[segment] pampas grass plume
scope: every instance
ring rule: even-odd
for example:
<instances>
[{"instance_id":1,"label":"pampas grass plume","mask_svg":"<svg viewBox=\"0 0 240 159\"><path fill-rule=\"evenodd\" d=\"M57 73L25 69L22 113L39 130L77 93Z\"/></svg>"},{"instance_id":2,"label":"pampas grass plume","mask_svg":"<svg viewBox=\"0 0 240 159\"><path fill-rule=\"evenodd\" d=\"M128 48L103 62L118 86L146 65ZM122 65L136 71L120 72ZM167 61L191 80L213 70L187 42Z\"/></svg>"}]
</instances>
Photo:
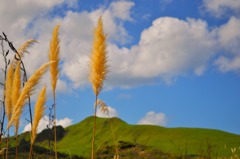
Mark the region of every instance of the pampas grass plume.
<instances>
[{"instance_id":1,"label":"pampas grass plume","mask_svg":"<svg viewBox=\"0 0 240 159\"><path fill-rule=\"evenodd\" d=\"M11 96L12 98L13 112L17 109L16 105L20 94L21 84L21 77L20 62L17 62L17 65L15 69L13 81L12 88L12 96ZM15 135L17 135L18 134L19 122L20 115L17 115L17 119L14 121L15 131Z\"/></svg>"},{"instance_id":2,"label":"pampas grass plume","mask_svg":"<svg viewBox=\"0 0 240 159\"><path fill-rule=\"evenodd\" d=\"M50 69L51 77L52 89L54 93L56 88L56 87L59 74L59 67L58 67L60 59L59 55L60 49L60 45L59 47L60 42L59 37L59 31L60 25L57 25L54 29L52 33L52 39L50 43L49 58L50 61L56 61L50 65Z\"/></svg>"},{"instance_id":3,"label":"pampas grass plume","mask_svg":"<svg viewBox=\"0 0 240 159\"><path fill-rule=\"evenodd\" d=\"M9 121L11 117L12 109L12 86L13 78L14 68L12 64L10 64L10 67L8 68L5 84L5 97L6 113L8 120Z\"/></svg>"},{"instance_id":4,"label":"pampas grass plume","mask_svg":"<svg viewBox=\"0 0 240 159\"><path fill-rule=\"evenodd\" d=\"M36 42L38 41L31 39L29 40L28 40L19 47L17 51L18 51L19 55L22 57L24 52L29 52L26 50L34 44L34 43L38 43Z\"/></svg>"},{"instance_id":5,"label":"pampas grass plume","mask_svg":"<svg viewBox=\"0 0 240 159\"><path fill-rule=\"evenodd\" d=\"M20 62L18 62L14 72L14 75L12 87L12 94L11 99L12 97L12 103L13 107L15 107L20 94L21 84L21 73Z\"/></svg>"},{"instance_id":6,"label":"pampas grass plume","mask_svg":"<svg viewBox=\"0 0 240 159\"><path fill-rule=\"evenodd\" d=\"M104 33L102 21L102 20L101 16L98 21L98 25L97 26L94 30L94 34L93 43L92 53L90 63L90 75L89 79L92 84L92 87L94 92L97 97L102 89L104 80L106 79L106 75L108 71L107 68L108 68L107 63L106 41L106 36Z\"/></svg>"},{"instance_id":7,"label":"pampas grass plume","mask_svg":"<svg viewBox=\"0 0 240 159\"><path fill-rule=\"evenodd\" d=\"M35 140L37 132L37 129L40 119L43 117L44 113L45 110L44 105L46 101L46 87L45 85L41 91L40 91L35 107L34 113L34 117L32 129L31 144L33 144Z\"/></svg>"}]
</instances>

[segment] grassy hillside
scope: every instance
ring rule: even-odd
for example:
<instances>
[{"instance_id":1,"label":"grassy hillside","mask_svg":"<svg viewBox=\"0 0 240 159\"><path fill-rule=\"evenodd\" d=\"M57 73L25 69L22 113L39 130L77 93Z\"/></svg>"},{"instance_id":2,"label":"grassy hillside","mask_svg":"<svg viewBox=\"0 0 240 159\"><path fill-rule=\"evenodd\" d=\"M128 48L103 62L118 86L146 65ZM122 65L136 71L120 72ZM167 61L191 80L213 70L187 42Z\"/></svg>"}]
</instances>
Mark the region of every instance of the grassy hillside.
<instances>
[{"instance_id":1,"label":"grassy hillside","mask_svg":"<svg viewBox=\"0 0 240 159\"><path fill-rule=\"evenodd\" d=\"M96 149L100 150L105 147L114 145L113 136L111 130L111 121L112 123L113 129L117 142L121 141L148 146L152 149L157 149L163 152L176 154L180 155L187 154L197 154L204 155L208 154L210 155L227 156L231 155L230 147L240 147L240 136L217 130L190 128L166 128L158 126L142 125L130 125L123 121L117 118L107 119L102 118L98 118L97 121L96 146ZM60 152L67 153L84 156L86 157L89 156L91 149L91 145L93 122L93 117L89 117L79 123L66 128L66 134L62 140L58 142L58 148Z\"/></svg>"},{"instance_id":2,"label":"grassy hillside","mask_svg":"<svg viewBox=\"0 0 240 159\"><path fill-rule=\"evenodd\" d=\"M111 129L111 123L121 157L121 159L140 158L139 156L146 156L144 158L150 158L155 159L160 158L175 158L173 156L177 157L186 156L204 156L212 158L232 156L231 148L238 147L240 146L240 136L238 135L217 130L193 128L167 128L158 126L144 125L130 125L118 118L107 119L103 118L97 118L96 149L99 156L104 156L112 157L114 153L114 144L113 135ZM93 126L93 117L89 117L84 120L76 124L63 129L59 126L58 131L58 151L68 157L76 155L88 158L91 153L92 130ZM35 146L42 146L36 148L43 152L47 150L43 148L48 148L48 143L47 139L48 133L45 129L37 137ZM29 134L25 133L20 136L20 140L29 140ZM239 153L240 149L236 152Z\"/></svg>"}]
</instances>

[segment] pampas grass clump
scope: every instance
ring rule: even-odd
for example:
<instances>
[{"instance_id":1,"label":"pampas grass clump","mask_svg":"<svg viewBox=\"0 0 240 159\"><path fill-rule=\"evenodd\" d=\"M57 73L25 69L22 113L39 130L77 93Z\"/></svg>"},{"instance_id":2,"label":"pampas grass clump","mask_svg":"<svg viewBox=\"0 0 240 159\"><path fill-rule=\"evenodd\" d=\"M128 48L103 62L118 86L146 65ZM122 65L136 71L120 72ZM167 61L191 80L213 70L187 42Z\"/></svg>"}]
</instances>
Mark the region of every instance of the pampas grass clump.
<instances>
[{"instance_id":1,"label":"pampas grass clump","mask_svg":"<svg viewBox=\"0 0 240 159\"><path fill-rule=\"evenodd\" d=\"M7 129L9 129L11 125L12 125L15 120L19 119L19 116L21 116L22 110L25 104L26 99L32 94L35 88L35 87L38 83L41 78L46 71L48 67L52 62L49 62L43 65L36 71L35 72L25 84L23 88L15 106L15 110L14 110L11 118L7 126Z\"/></svg>"}]
</instances>

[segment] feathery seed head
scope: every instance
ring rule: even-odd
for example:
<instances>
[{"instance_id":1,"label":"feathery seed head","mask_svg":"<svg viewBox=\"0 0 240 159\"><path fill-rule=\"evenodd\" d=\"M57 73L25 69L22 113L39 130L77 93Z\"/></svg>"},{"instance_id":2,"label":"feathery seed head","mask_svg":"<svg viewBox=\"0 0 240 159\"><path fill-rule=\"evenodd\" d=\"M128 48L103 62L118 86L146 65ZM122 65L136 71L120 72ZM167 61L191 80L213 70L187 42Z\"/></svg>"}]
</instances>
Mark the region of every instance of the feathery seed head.
<instances>
[{"instance_id":1,"label":"feathery seed head","mask_svg":"<svg viewBox=\"0 0 240 159\"><path fill-rule=\"evenodd\" d=\"M13 64L10 64L10 67L8 68L5 84L5 92L4 90L5 95L5 99L6 113L8 120L9 121L11 117L12 109L12 85L13 79L14 69Z\"/></svg>"},{"instance_id":2,"label":"feathery seed head","mask_svg":"<svg viewBox=\"0 0 240 159\"><path fill-rule=\"evenodd\" d=\"M19 63L18 61L15 69L13 81L12 88L12 97L11 95L12 100L12 104L13 108L12 113L17 109L16 104L20 94L21 84L21 77L20 62ZM18 134L19 122L20 115L18 113L17 118L14 122L15 130L15 135L17 135ZM21 115L21 112L17 112L20 113Z\"/></svg>"},{"instance_id":3,"label":"feathery seed head","mask_svg":"<svg viewBox=\"0 0 240 159\"><path fill-rule=\"evenodd\" d=\"M50 43L49 58L50 61L56 61L50 65L50 69L51 77L52 88L53 92L55 91L56 87L59 74L59 68L60 54L59 56L60 52L60 48L59 31L60 25L57 25L54 29L52 33L52 38Z\"/></svg>"},{"instance_id":4,"label":"feathery seed head","mask_svg":"<svg viewBox=\"0 0 240 159\"><path fill-rule=\"evenodd\" d=\"M46 87L45 85L41 91L40 91L35 107L34 113L34 117L32 129L31 142L31 144L33 144L35 140L37 132L37 129L40 119L43 117L45 109L44 105L46 101Z\"/></svg>"},{"instance_id":5,"label":"feathery seed head","mask_svg":"<svg viewBox=\"0 0 240 159\"><path fill-rule=\"evenodd\" d=\"M24 55L22 54L29 51L26 50L34 44L34 43L38 43L36 42L38 41L32 39L28 40L17 49L19 50L17 50L20 56L22 57Z\"/></svg>"},{"instance_id":6,"label":"feathery seed head","mask_svg":"<svg viewBox=\"0 0 240 159\"><path fill-rule=\"evenodd\" d=\"M104 80L106 79L106 75L108 71L107 61L106 42L106 36L104 33L102 21L102 20L101 16L98 21L98 25L97 26L94 30L94 35L93 42L92 53L90 63L90 75L89 79L92 84L92 87L94 92L97 97L98 95L102 89Z\"/></svg>"},{"instance_id":7,"label":"feathery seed head","mask_svg":"<svg viewBox=\"0 0 240 159\"><path fill-rule=\"evenodd\" d=\"M13 108L14 108L16 104L20 94L21 84L21 73L20 62L18 62L16 67L15 69L13 81L12 88L12 94L11 99L12 97L12 102Z\"/></svg>"},{"instance_id":8,"label":"feathery seed head","mask_svg":"<svg viewBox=\"0 0 240 159\"><path fill-rule=\"evenodd\" d=\"M109 115L109 111L108 107L105 102L99 99L98 99L96 104L95 105L95 106L99 106L100 111L104 114Z\"/></svg>"}]
</instances>

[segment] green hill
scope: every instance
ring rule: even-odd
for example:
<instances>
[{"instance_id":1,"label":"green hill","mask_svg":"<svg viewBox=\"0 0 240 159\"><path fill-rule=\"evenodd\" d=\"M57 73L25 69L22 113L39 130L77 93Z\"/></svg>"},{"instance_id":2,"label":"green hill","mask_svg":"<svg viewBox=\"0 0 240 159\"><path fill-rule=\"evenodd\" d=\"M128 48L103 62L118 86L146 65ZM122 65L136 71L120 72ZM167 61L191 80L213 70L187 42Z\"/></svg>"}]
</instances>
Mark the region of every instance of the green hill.
<instances>
[{"instance_id":1,"label":"green hill","mask_svg":"<svg viewBox=\"0 0 240 159\"><path fill-rule=\"evenodd\" d=\"M97 126L96 139L95 143L98 156L105 156L105 158L112 157L114 153L114 141L112 131L113 130L121 158L140 158L140 156L147 158L161 158L159 156L165 156L165 158L173 158L177 156L180 157L184 156L190 158L196 156L203 156L213 158L230 156L233 155L230 149L235 147L239 148L240 144L240 136L238 135L217 130L194 128L167 128L158 126L146 125L130 125L118 118L113 118L109 119L103 118L97 118ZM58 141L58 151L63 154L67 154L67 156L81 156L85 158L90 158L92 137L93 121L93 117L89 117L84 120L76 124L63 129L59 128ZM48 148L48 142L46 137L48 133L45 130L38 135L35 146L38 146ZM26 136L25 134L25 138L30 138ZM236 152L239 153L240 149Z\"/></svg>"},{"instance_id":2,"label":"green hill","mask_svg":"<svg viewBox=\"0 0 240 159\"><path fill-rule=\"evenodd\" d=\"M206 155L207 153L211 153L220 156L227 156L231 155L230 147L231 148L240 146L240 136L217 130L204 129L194 128L166 128L158 126L144 125L130 125L120 119L116 118L108 119L102 118L98 118L97 121L96 144L96 149L100 149L105 147L114 145L113 135L111 129L111 123L117 143L120 141L122 141L134 144L138 144L146 146L152 149L156 149L167 153L171 153L179 155L188 154L195 154ZM86 157L89 156L91 149L92 132L93 124L93 117L89 117L79 123L66 128L66 134L63 139L58 142L58 149L60 152L68 154L69 153Z\"/></svg>"}]
</instances>

